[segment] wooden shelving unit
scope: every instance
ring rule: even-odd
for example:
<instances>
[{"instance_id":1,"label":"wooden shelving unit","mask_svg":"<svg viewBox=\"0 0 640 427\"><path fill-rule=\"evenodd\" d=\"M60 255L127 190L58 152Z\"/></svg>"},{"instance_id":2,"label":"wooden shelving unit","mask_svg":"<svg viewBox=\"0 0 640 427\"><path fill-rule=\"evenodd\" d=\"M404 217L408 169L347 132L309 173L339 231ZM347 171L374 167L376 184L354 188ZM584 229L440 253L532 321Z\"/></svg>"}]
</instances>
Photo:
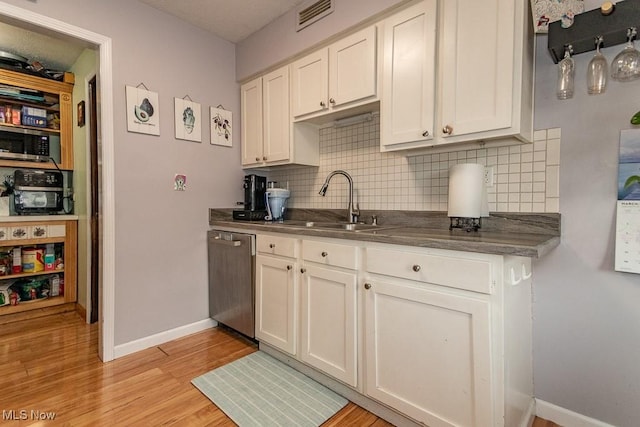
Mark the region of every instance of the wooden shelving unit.
<instances>
[{"instance_id":1,"label":"wooden shelving unit","mask_svg":"<svg viewBox=\"0 0 640 427\"><path fill-rule=\"evenodd\" d=\"M32 247L49 243L62 243L64 247L63 255L64 269L57 270L41 271L33 273L23 273L0 276L0 283L4 281L9 280L47 275L58 274L64 277L64 292L62 296L51 297L30 301L21 301L16 306L8 305L0 307L0 316L23 312L70 303L75 303L77 299L77 220L64 220L60 221L50 220L52 221L8 222L0 222L0 235L4 236L0 241L0 247ZM11 231L18 228L25 228L27 238L21 239L12 238ZM34 228L42 229L46 228L48 235L40 237L29 237ZM56 235L49 235L49 231Z\"/></svg>"},{"instance_id":2,"label":"wooden shelving unit","mask_svg":"<svg viewBox=\"0 0 640 427\"><path fill-rule=\"evenodd\" d=\"M0 84L12 86L19 89L35 90L44 94L49 101L37 102L13 98L6 95L0 95L0 105L15 105L41 108L59 114L60 118L59 128L48 127L44 128L31 126L17 125L6 123L0 123L0 131L19 132L40 135L46 134L60 136L60 159L58 163L59 169L73 171L73 114L72 95L74 83L74 74L65 72L64 81L57 81L3 69L0 69ZM56 169L55 165L50 162L42 162L0 159L0 167L50 169Z\"/></svg>"}]
</instances>

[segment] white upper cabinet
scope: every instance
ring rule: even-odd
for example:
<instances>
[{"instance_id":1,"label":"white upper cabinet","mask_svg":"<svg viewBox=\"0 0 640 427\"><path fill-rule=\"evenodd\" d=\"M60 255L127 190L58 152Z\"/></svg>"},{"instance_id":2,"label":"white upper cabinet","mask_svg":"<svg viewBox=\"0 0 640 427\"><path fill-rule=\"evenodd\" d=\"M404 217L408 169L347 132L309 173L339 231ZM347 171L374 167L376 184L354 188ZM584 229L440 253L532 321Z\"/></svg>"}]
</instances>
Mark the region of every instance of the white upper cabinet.
<instances>
[{"instance_id":1,"label":"white upper cabinet","mask_svg":"<svg viewBox=\"0 0 640 427\"><path fill-rule=\"evenodd\" d=\"M481 0L448 0L442 2L442 21L439 66L439 77L441 91L439 102L441 136L449 142L523 134L525 138L530 138L530 132L521 121L521 113L526 113L531 121L531 100L532 82L530 73L526 83L529 93L527 98L528 106L523 101L523 63L529 60L528 68L532 70L531 53L526 53L523 43L526 28L532 26L527 17L525 1Z\"/></svg>"},{"instance_id":2,"label":"white upper cabinet","mask_svg":"<svg viewBox=\"0 0 640 427\"><path fill-rule=\"evenodd\" d=\"M242 118L241 123L242 166L260 163L263 156L263 130L262 111L263 107L262 100L262 78L258 78L241 86L241 114Z\"/></svg>"},{"instance_id":3,"label":"white upper cabinet","mask_svg":"<svg viewBox=\"0 0 640 427\"><path fill-rule=\"evenodd\" d=\"M312 53L294 62L291 67L292 71L292 114L295 119L306 118L339 110L375 100L377 92L376 67L376 26L371 26L338 41L328 47Z\"/></svg>"},{"instance_id":4,"label":"white upper cabinet","mask_svg":"<svg viewBox=\"0 0 640 427\"><path fill-rule=\"evenodd\" d=\"M323 49L307 56L297 61L292 64L292 113L295 118L304 115L319 112L325 110L328 104L328 49Z\"/></svg>"},{"instance_id":5,"label":"white upper cabinet","mask_svg":"<svg viewBox=\"0 0 640 427\"><path fill-rule=\"evenodd\" d=\"M294 163L298 164L317 165L318 159L318 146L312 139L304 139L294 147L292 142L293 136L307 131L299 126L294 129L292 124L290 110L290 92L289 67L285 66L251 81L241 86L242 165L246 168L288 164Z\"/></svg>"},{"instance_id":6,"label":"white upper cabinet","mask_svg":"<svg viewBox=\"0 0 640 427\"><path fill-rule=\"evenodd\" d=\"M289 106L289 80L288 67L284 67L262 77L263 83L263 161L268 162L274 162L288 160L290 155L290 134L291 124Z\"/></svg>"},{"instance_id":7,"label":"white upper cabinet","mask_svg":"<svg viewBox=\"0 0 640 427\"><path fill-rule=\"evenodd\" d=\"M426 0L407 9L385 20L383 37L384 55L381 108L381 146L382 152L397 144L418 141L428 141L433 139L435 114L435 73L437 4L436 0Z\"/></svg>"},{"instance_id":8,"label":"white upper cabinet","mask_svg":"<svg viewBox=\"0 0 640 427\"><path fill-rule=\"evenodd\" d=\"M336 108L357 101L376 96L376 26L371 26L366 29L340 40L329 47L329 108Z\"/></svg>"},{"instance_id":9,"label":"white upper cabinet","mask_svg":"<svg viewBox=\"0 0 640 427\"><path fill-rule=\"evenodd\" d=\"M513 136L530 142L532 136L533 114L533 38L525 1L475 0L452 0L440 1L424 0L386 19L382 24L384 41L381 146L382 151L416 148L450 143L467 142ZM435 36L438 41L437 52L434 56L433 18L437 9ZM433 78L431 73L435 73L436 92L430 93L429 88ZM435 121L431 131L428 125L435 116ZM425 136L416 136L421 127ZM403 71L411 63L410 71Z\"/></svg>"}]
</instances>

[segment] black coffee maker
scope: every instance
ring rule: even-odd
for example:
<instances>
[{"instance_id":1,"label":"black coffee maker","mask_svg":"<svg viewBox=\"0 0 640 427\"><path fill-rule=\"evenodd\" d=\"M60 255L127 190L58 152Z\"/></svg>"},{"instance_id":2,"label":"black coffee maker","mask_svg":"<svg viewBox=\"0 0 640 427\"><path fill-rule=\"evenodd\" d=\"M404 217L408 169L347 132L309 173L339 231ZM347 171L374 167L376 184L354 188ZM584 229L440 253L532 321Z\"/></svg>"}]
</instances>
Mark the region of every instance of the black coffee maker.
<instances>
[{"instance_id":1,"label":"black coffee maker","mask_svg":"<svg viewBox=\"0 0 640 427\"><path fill-rule=\"evenodd\" d=\"M264 220L267 213L266 210L265 200L266 186L266 177L251 174L245 176L243 181L244 197L244 210L233 210L233 219L238 220Z\"/></svg>"}]
</instances>

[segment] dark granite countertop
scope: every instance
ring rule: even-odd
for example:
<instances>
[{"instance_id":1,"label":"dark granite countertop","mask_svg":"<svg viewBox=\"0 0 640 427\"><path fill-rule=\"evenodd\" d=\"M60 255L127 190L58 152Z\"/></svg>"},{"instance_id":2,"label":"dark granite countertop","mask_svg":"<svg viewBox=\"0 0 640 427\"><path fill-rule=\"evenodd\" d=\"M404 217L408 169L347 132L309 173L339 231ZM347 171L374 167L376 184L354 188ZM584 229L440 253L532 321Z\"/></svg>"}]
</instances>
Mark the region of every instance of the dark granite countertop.
<instances>
[{"instance_id":1,"label":"dark granite countertop","mask_svg":"<svg viewBox=\"0 0 640 427\"><path fill-rule=\"evenodd\" d=\"M285 233L295 235L334 238L358 241L383 243L503 255L513 255L538 258L547 254L560 243L560 214L494 214L483 220L481 231L448 230L449 220L444 212L398 211L364 211L360 218L369 218L376 214L379 226L363 225L358 230L352 231L341 228L340 224L345 222L346 213L340 210L312 210L290 209L286 218L282 223L259 221L233 221L231 215L231 209L209 209L209 224L215 228L244 231Z\"/></svg>"}]
</instances>

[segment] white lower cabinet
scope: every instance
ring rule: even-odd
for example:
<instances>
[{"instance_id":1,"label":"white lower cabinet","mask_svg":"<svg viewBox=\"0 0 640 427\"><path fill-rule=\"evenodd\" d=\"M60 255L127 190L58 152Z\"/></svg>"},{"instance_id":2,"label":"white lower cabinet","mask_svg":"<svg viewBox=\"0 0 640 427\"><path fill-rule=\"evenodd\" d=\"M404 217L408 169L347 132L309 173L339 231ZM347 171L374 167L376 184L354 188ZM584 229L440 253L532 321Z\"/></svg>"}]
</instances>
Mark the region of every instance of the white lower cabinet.
<instances>
[{"instance_id":1,"label":"white lower cabinet","mask_svg":"<svg viewBox=\"0 0 640 427\"><path fill-rule=\"evenodd\" d=\"M422 248L402 248L383 245L365 249L364 308L365 375L364 390L367 395L428 426L507 426L526 425L532 415L533 401L531 334L531 266L529 258L515 257Z\"/></svg>"},{"instance_id":2,"label":"white lower cabinet","mask_svg":"<svg viewBox=\"0 0 640 427\"><path fill-rule=\"evenodd\" d=\"M255 291L256 330L255 335L257 339L292 355L296 354L296 348L298 296L296 274L296 265L297 240L276 236L257 236L257 243Z\"/></svg>"},{"instance_id":3,"label":"white lower cabinet","mask_svg":"<svg viewBox=\"0 0 640 427\"><path fill-rule=\"evenodd\" d=\"M334 239L261 235L257 238L256 317L256 336L258 340L295 357L300 362L350 387L353 392L368 398L373 412L376 406L390 408L407 418L428 426L508 427L527 424L533 415L532 349L531 344L531 260L527 258Z\"/></svg>"},{"instance_id":4,"label":"white lower cabinet","mask_svg":"<svg viewBox=\"0 0 640 427\"><path fill-rule=\"evenodd\" d=\"M331 243L303 240L302 247L304 264L301 270L300 329L300 357L302 361L353 387L357 387L357 276L354 265L352 271L334 266L345 262L355 264L356 247Z\"/></svg>"},{"instance_id":5,"label":"white lower cabinet","mask_svg":"<svg viewBox=\"0 0 640 427\"><path fill-rule=\"evenodd\" d=\"M430 426L493 426L491 401L492 389L490 355L490 305L488 299L465 297L448 293L439 289L419 287L414 285L376 279L366 282L365 313L366 394Z\"/></svg>"}]
</instances>

